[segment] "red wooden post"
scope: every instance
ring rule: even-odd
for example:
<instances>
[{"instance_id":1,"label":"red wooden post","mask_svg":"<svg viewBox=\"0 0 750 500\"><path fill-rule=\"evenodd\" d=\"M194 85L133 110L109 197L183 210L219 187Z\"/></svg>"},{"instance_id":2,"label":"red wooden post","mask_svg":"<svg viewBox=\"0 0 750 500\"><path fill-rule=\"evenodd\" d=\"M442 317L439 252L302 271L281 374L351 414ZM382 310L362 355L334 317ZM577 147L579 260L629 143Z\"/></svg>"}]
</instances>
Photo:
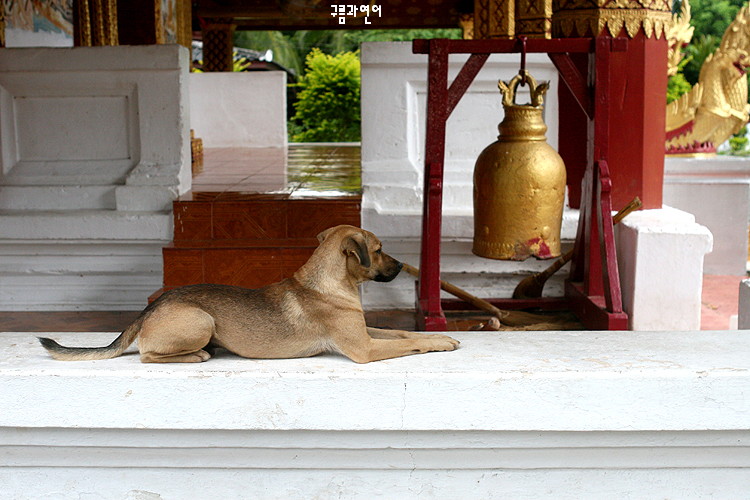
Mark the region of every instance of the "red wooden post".
<instances>
[{"instance_id":1,"label":"red wooden post","mask_svg":"<svg viewBox=\"0 0 750 500\"><path fill-rule=\"evenodd\" d=\"M423 202L423 218L420 265L420 274L418 282L417 319L419 329L432 331L445 330L447 323L440 302L440 254L442 211L442 191L445 143L445 132L448 115L448 52L437 40L429 40L427 116Z\"/></svg>"},{"instance_id":2,"label":"red wooden post","mask_svg":"<svg viewBox=\"0 0 750 500\"><path fill-rule=\"evenodd\" d=\"M664 151L666 120L667 42L664 36L647 38L642 30L627 42L627 51L613 52L610 67L608 71L610 84L608 92L610 137L617 139L610 142L608 163L613 186L612 201L615 208L623 207L637 195L641 198L644 208L661 208L664 167Z\"/></svg>"}]
</instances>

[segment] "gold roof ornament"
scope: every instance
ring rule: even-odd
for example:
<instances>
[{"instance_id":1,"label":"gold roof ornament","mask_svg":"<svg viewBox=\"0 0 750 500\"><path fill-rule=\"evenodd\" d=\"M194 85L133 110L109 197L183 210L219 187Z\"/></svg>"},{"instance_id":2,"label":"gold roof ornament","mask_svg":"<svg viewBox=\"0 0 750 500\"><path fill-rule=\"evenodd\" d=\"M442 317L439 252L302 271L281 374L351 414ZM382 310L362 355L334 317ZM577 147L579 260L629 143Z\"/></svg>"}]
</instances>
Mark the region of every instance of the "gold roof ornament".
<instances>
[{"instance_id":1,"label":"gold roof ornament","mask_svg":"<svg viewBox=\"0 0 750 500\"><path fill-rule=\"evenodd\" d=\"M646 36L659 38L665 33L671 22L671 2L667 0L553 0L552 32L554 37L571 37L592 35L597 36L603 33L606 28L612 36L619 36L624 28L628 36L632 38L642 29Z\"/></svg>"},{"instance_id":2,"label":"gold roof ornament","mask_svg":"<svg viewBox=\"0 0 750 500\"><path fill-rule=\"evenodd\" d=\"M740 130L747 123L750 116L750 107L748 101L747 75L746 70L750 65L750 11L746 4L739 12L724 34L719 48L705 60L699 75L699 81L690 91L668 105L666 113L667 131L666 149L668 154L702 154L715 152L716 148Z\"/></svg>"},{"instance_id":3,"label":"gold roof ornament","mask_svg":"<svg viewBox=\"0 0 750 500\"><path fill-rule=\"evenodd\" d=\"M668 76L674 76L678 71L678 67L683 57L682 48L688 45L692 38L694 31L694 27L690 25L691 17L691 6L689 0L682 0L681 5L680 13L674 13L670 24L667 29L668 51Z\"/></svg>"}]
</instances>

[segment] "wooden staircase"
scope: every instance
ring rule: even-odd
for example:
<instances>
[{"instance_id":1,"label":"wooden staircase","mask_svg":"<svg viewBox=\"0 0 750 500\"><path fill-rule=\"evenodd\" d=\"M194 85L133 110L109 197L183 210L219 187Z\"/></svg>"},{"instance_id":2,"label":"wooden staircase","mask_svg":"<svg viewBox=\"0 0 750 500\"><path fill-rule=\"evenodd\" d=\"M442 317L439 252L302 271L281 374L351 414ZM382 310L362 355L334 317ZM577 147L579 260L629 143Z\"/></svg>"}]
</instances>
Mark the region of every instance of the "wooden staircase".
<instances>
[{"instance_id":1,"label":"wooden staircase","mask_svg":"<svg viewBox=\"0 0 750 500\"><path fill-rule=\"evenodd\" d=\"M272 155L244 150L235 151L234 160L230 150L205 151L203 171L194 178L193 190L173 203L174 231L173 241L163 249L164 269L164 287L151 296L151 301L166 290L180 286L202 283L215 283L257 288L291 276L309 257L317 246L317 234L327 228L339 224L360 225L359 162L359 147L348 145L291 146L284 165L278 165L278 158L268 161Z\"/></svg>"}]
</instances>

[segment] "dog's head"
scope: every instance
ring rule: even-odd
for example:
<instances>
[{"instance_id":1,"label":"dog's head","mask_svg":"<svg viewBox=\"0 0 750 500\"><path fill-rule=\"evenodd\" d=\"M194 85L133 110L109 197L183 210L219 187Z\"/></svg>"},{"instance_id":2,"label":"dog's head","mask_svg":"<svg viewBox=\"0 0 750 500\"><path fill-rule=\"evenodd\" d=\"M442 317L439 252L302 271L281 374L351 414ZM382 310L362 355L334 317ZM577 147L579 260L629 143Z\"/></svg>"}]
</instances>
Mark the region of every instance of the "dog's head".
<instances>
[{"instance_id":1,"label":"dog's head","mask_svg":"<svg viewBox=\"0 0 750 500\"><path fill-rule=\"evenodd\" d=\"M339 242L339 250L345 257L346 265L350 274L360 282L370 280L385 282L393 280L399 273L403 267L402 263L382 251L382 243L373 233L353 226L336 226L321 232L318 236L319 242Z\"/></svg>"}]
</instances>

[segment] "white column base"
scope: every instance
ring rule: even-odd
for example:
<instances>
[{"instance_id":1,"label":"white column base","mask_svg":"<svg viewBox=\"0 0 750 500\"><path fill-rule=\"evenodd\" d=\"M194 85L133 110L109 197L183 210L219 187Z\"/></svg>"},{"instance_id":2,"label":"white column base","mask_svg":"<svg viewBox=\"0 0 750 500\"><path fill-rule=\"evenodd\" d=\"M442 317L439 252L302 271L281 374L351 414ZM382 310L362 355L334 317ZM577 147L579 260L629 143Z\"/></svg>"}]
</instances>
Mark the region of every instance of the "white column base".
<instances>
[{"instance_id":1,"label":"white column base","mask_svg":"<svg viewBox=\"0 0 750 500\"><path fill-rule=\"evenodd\" d=\"M703 266L704 255L712 250L712 236L708 229L696 223L693 215L671 208L633 212L616 227L617 250L624 309L629 314L630 330L700 330L700 319Z\"/></svg>"}]
</instances>

